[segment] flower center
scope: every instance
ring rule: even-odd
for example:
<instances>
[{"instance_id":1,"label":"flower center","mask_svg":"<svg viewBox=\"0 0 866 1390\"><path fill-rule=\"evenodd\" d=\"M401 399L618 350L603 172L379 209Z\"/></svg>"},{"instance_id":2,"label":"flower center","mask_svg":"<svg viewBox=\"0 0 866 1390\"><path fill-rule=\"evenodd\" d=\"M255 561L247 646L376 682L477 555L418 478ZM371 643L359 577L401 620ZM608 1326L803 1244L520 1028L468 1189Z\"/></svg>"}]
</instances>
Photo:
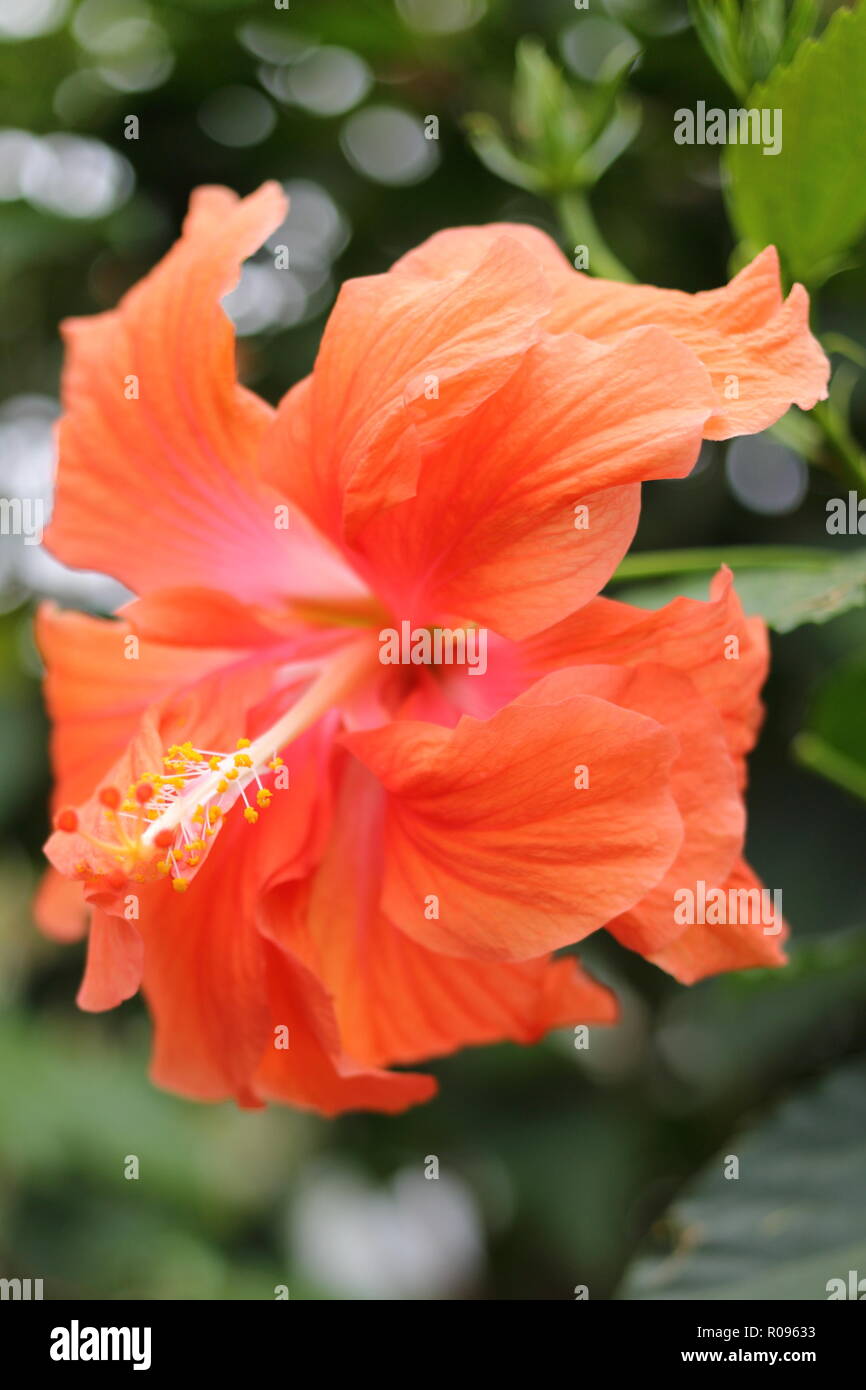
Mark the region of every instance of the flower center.
<instances>
[{"instance_id":1,"label":"flower center","mask_svg":"<svg viewBox=\"0 0 866 1390\"><path fill-rule=\"evenodd\" d=\"M184 892L231 809L241 801L244 819L253 826L271 803L274 793L262 780L273 774L277 789L288 788L288 774L279 753L374 674L379 660L373 636L351 642L321 665L311 684L271 727L252 741L241 737L232 753L198 748L190 741L169 747L162 759L162 771L145 773L129 786L124 797L115 786L103 787L98 795L101 812L96 833L83 828L77 811L68 807L55 817L56 830L77 834L96 851L94 864L83 859L77 870L82 878L119 891L129 878L142 883L156 876L169 877L176 892Z\"/></svg>"}]
</instances>

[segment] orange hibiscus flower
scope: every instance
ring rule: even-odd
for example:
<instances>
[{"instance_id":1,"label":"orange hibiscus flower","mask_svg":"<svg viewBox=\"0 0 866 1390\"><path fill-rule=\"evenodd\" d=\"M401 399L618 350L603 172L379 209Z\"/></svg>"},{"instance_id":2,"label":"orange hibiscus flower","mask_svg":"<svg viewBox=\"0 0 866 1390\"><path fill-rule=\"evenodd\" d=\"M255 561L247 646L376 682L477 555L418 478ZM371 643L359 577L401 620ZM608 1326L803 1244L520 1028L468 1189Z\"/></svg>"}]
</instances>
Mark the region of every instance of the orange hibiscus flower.
<instances>
[{"instance_id":1,"label":"orange hibiscus flower","mask_svg":"<svg viewBox=\"0 0 866 1390\"><path fill-rule=\"evenodd\" d=\"M713 928L679 923L671 895L696 880L724 887L752 882L742 860L744 759L756 735L767 656L763 624L745 620L725 573L706 604L681 600L654 614L598 598L636 529L642 480L688 473L703 439L765 428L794 401L807 408L826 391L826 362L808 331L802 290L782 305L773 253L766 253L725 289L699 296L605 284L574 274L542 233L518 226L465 229L436 236L384 275L346 283L337 299L313 372L273 410L235 381L233 332L220 305L242 262L285 217L282 191L269 184L247 200L212 187L196 193L180 242L113 312L69 324L57 499L47 544L66 563L112 573L138 595L113 621L44 609L37 622L54 733L57 809L39 915L46 930L67 938L90 927L82 1008L109 1009L142 987L155 1022L154 1080L186 1095L256 1105L273 1098L331 1113L348 1108L398 1110L433 1093L431 1077L387 1068L502 1037L527 1042L564 1023L612 1021L615 1001L572 960L550 954L603 927L680 978L781 959L778 939L756 926Z\"/></svg>"}]
</instances>

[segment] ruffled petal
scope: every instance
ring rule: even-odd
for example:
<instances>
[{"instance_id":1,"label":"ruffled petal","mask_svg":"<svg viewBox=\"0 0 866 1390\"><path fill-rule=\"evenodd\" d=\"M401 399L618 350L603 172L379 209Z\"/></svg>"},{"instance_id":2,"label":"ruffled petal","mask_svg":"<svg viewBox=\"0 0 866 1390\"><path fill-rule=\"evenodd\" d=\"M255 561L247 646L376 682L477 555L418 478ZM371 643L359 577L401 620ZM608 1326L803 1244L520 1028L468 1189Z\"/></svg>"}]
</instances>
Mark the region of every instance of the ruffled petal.
<instances>
[{"instance_id":1,"label":"ruffled petal","mask_svg":"<svg viewBox=\"0 0 866 1390\"><path fill-rule=\"evenodd\" d=\"M767 247L725 287L695 294L604 280L576 272L544 232L517 224L495 224L441 232L397 262L394 271L408 277L436 279L460 266L469 269L493 244L509 236L534 257L555 293L545 327L553 333L572 332L603 341L642 324L665 328L692 350L711 376L716 405L705 425L705 438L718 439L758 432L775 423L793 403L807 410L826 396L830 364L809 329L809 300L803 286L795 284L787 300L782 299L778 256L774 247Z\"/></svg>"},{"instance_id":2,"label":"ruffled petal","mask_svg":"<svg viewBox=\"0 0 866 1390\"><path fill-rule=\"evenodd\" d=\"M344 1048L360 1061L373 1065L410 1063L468 1045L508 1039L523 1043L535 1041L550 1029L578 1023L612 1022L617 1014L614 997L569 958L551 962L548 957L514 964L456 958L440 954L404 933L387 919L380 908L383 865L382 825L386 801L381 785L353 758L344 771L331 834L321 863L307 879L283 886L269 896L265 909L273 936L300 954L331 994Z\"/></svg>"},{"instance_id":3,"label":"ruffled petal","mask_svg":"<svg viewBox=\"0 0 866 1390\"><path fill-rule=\"evenodd\" d=\"M122 755L147 708L226 664L234 655L224 648L196 650L138 640L128 622L94 618L46 604L39 609L36 628L37 643L46 665L45 696L52 723L52 753L55 781L54 804L76 804L90 796L100 779Z\"/></svg>"},{"instance_id":4,"label":"ruffled petal","mask_svg":"<svg viewBox=\"0 0 866 1390\"><path fill-rule=\"evenodd\" d=\"M78 940L86 934L90 912L84 897L83 885L66 877L53 867L49 866L42 879L33 904L34 921L44 934L60 942L66 943Z\"/></svg>"},{"instance_id":5,"label":"ruffled petal","mask_svg":"<svg viewBox=\"0 0 866 1390\"><path fill-rule=\"evenodd\" d=\"M768 247L724 287L694 294L604 281L572 272L547 324L551 331L576 331L604 341L640 323L664 327L694 352L710 374L717 404L704 429L707 440L760 432L776 422L794 404L807 411L827 395L829 363L809 328L809 298L803 285L795 284L787 300L782 301L778 257L774 247Z\"/></svg>"},{"instance_id":6,"label":"ruffled petal","mask_svg":"<svg viewBox=\"0 0 866 1390\"><path fill-rule=\"evenodd\" d=\"M268 405L236 383L233 333L220 301L236 281L241 260L253 252L284 217L285 201L278 185L268 184L243 201L224 188L203 188L194 193L182 237L162 262L110 312L64 325L68 352L63 382L64 413L59 430L59 468L54 516L45 538L50 549L67 564L110 573L138 593L168 585L220 587L240 598L267 599L281 592L286 568L286 533L274 527L274 501L259 482L259 449L274 414Z\"/></svg>"},{"instance_id":7,"label":"ruffled petal","mask_svg":"<svg viewBox=\"0 0 866 1390\"><path fill-rule=\"evenodd\" d=\"M434 1078L420 1073L391 1072L351 1057L342 1046L332 1006L319 980L299 964L289 952L265 940L267 984L273 1033L254 1077L255 1092L263 1099L282 1102L328 1115L358 1110L397 1114L411 1105L428 1101L438 1090ZM276 1046L277 1038L286 1036L276 1031L285 1028L288 1033L288 1047Z\"/></svg>"},{"instance_id":8,"label":"ruffled petal","mask_svg":"<svg viewBox=\"0 0 866 1390\"><path fill-rule=\"evenodd\" d=\"M655 611L600 597L564 621L529 639L519 650L526 681L563 666L595 663L632 664L646 661L658 663L687 674L700 694L720 713L742 785L745 781L745 757L754 745L764 712L759 693L768 672L769 652L766 624L758 617L746 618L734 588L731 572L724 566L711 582L709 602L681 597Z\"/></svg>"},{"instance_id":9,"label":"ruffled petal","mask_svg":"<svg viewBox=\"0 0 866 1390\"><path fill-rule=\"evenodd\" d=\"M136 994L141 983L143 961L143 941L137 925L121 916L111 916L96 908L91 918L85 974L76 1001L82 1010L98 1012L111 1009Z\"/></svg>"},{"instance_id":10,"label":"ruffled petal","mask_svg":"<svg viewBox=\"0 0 866 1390\"><path fill-rule=\"evenodd\" d=\"M262 896L281 882L309 872L328 811L321 790L320 739L311 735L287 753L291 789L277 798L255 829L235 820L186 895L166 894L154 904L155 888L141 921L144 940L144 991L154 1020L155 1038L151 1074L156 1084L198 1099L215 1100L233 1096L245 1107L275 1099L328 1114L355 1108L393 1112L429 1098L436 1091L433 1078L371 1070L349 1054L341 1040L330 1001L323 986L288 948L275 944L264 932L258 909Z\"/></svg>"},{"instance_id":11,"label":"ruffled petal","mask_svg":"<svg viewBox=\"0 0 866 1390\"><path fill-rule=\"evenodd\" d=\"M676 739L654 721L597 698L570 691L557 676L543 680L486 722L464 717L452 730L407 720L345 738L350 750L374 772L390 793L385 824L386 861L382 906L387 918L421 944L448 954L492 960L525 960L576 941L638 902L663 876L679 849L683 828L670 787L670 767L676 755ZM424 915L431 900L437 904L438 918Z\"/></svg>"},{"instance_id":12,"label":"ruffled petal","mask_svg":"<svg viewBox=\"0 0 866 1390\"><path fill-rule=\"evenodd\" d=\"M654 477L682 476L694 465L709 404L705 375L690 353L667 334L650 329L627 335L614 346L595 344L571 335L547 339L529 348L506 386L457 422L442 445L428 447L414 497L375 516L355 537L354 561L394 613L422 626L443 619L469 619L516 638L544 627L588 600L606 583L631 541L639 511L639 481ZM434 416L439 402L422 400L414 408L418 417Z\"/></svg>"},{"instance_id":13,"label":"ruffled petal","mask_svg":"<svg viewBox=\"0 0 866 1390\"><path fill-rule=\"evenodd\" d=\"M561 675L569 684L650 717L677 735L678 754L671 771L671 786L683 823L684 834L680 850L664 877L639 903L607 925L621 943L648 957L683 933L675 918L675 891L700 879L711 882L724 881L742 849L745 830L745 809L738 788L736 772L720 717L708 701L701 697L688 677L672 669L651 663L628 667L582 667Z\"/></svg>"},{"instance_id":14,"label":"ruffled petal","mask_svg":"<svg viewBox=\"0 0 866 1390\"><path fill-rule=\"evenodd\" d=\"M548 305L547 289L531 258L509 240L492 244L486 257L468 274L458 272L435 286L386 274L346 282L329 319L312 376L289 393L279 408L277 424L266 443L267 475L280 494L291 499L322 533L340 544L377 511L413 494L420 466L422 446L504 384L514 371L527 347L538 338L537 324ZM438 411L421 421L406 407L435 389Z\"/></svg>"},{"instance_id":15,"label":"ruffled petal","mask_svg":"<svg viewBox=\"0 0 866 1390\"><path fill-rule=\"evenodd\" d=\"M730 893L751 895L751 905L740 908L738 895L735 915L748 919L721 923L699 922L688 926L674 942L649 958L684 984L691 984L704 977L722 972L757 967L775 967L785 964L787 958L781 945L789 933L784 921L776 917L773 902L761 899L763 885L745 861L740 861L728 879L719 885L709 884L708 888L721 887L731 903ZM684 883L682 887L695 888Z\"/></svg>"}]
</instances>

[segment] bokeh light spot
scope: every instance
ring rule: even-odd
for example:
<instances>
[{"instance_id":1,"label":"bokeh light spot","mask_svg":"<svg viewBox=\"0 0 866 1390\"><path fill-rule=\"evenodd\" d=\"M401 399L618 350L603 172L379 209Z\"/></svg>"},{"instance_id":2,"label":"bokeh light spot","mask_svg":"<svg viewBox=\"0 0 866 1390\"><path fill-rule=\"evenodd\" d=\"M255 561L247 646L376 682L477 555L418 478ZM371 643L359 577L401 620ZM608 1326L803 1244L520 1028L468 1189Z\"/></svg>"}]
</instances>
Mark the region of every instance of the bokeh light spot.
<instances>
[{"instance_id":1,"label":"bokeh light spot","mask_svg":"<svg viewBox=\"0 0 866 1390\"><path fill-rule=\"evenodd\" d=\"M601 16L587 16L564 31L560 38L560 48L563 58L570 69L580 78L587 81L595 81L607 71L620 70L640 54L641 46L629 30L614 21Z\"/></svg>"},{"instance_id":2,"label":"bokeh light spot","mask_svg":"<svg viewBox=\"0 0 866 1390\"><path fill-rule=\"evenodd\" d=\"M766 515L783 515L794 511L802 504L808 489L808 468L804 461L790 449L765 435L756 435L736 439L728 449L725 470L730 490L741 504L754 512Z\"/></svg>"},{"instance_id":3,"label":"bokeh light spot","mask_svg":"<svg viewBox=\"0 0 866 1390\"><path fill-rule=\"evenodd\" d=\"M68 0L0 0L0 37L12 39L26 39L45 34L59 27L65 16L68 6Z\"/></svg>"},{"instance_id":4,"label":"bokeh light spot","mask_svg":"<svg viewBox=\"0 0 866 1390\"><path fill-rule=\"evenodd\" d=\"M34 205L69 218L95 218L105 216L127 200L134 186L134 172L125 158L99 140L65 133L59 133L42 138L36 149L26 158L20 171L21 194Z\"/></svg>"},{"instance_id":5,"label":"bokeh light spot","mask_svg":"<svg viewBox=\"0 0 866 1390\"><path fill-rule=\"evenodd\" d=\"M252 88L243 86L227 86L212 94L201 106L198 113L199 124L206 134L217 143L235 148L248 147L260 143L270 135L276 123L276 115L272 104L264 95Z\"/></svg>"},{"instance_id":6,"label":"bokeh light spot","mask_svg":"<svg viewBox=\"0 0 866 1390\"><path fill-rule=\"evenodd\" d=\"M372 75L366 63L350 50L338 47L321 47L313 50L297 62L285 76L285 99L296 103L315 115L330 116L341 114L353 108L366 96L372 84Z\"/></svg>"},{"instance_id":7,"label":"bokeh light spot","mask_svg":"<svg viewBox=\"0 0 866 1390\"><path fill-rule=\"evenodd\" d=\"M417 32L432 35L444 35L468 29L485 16L487 9L486 0L397 0L397 9L406 24Z\"/></svg>"},{"instance_id":8,"label":"bokeh light spot","mask_svg":"<svg viewBox=\"0 0 866 1390\"><path fill-rule=\"evenodd\" d=\"M348 160L358 172L373 181L387 185L407 185L417 183L429 176L438 165L439 157L436 142L425 139L424 128L420 120L407 112L386 106L370 106L359 111L348 119L341 132L341 144Z\"/></svg>"}]
</instances>

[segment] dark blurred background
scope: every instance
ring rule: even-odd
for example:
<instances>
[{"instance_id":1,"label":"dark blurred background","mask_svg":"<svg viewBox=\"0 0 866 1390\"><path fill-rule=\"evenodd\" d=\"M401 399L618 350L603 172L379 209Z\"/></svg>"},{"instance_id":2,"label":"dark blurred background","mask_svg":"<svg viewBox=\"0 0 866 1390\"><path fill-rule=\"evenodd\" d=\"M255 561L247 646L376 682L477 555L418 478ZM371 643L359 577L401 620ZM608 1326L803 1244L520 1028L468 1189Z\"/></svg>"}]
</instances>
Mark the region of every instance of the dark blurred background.
<instances>
[{"instance_id":1,"label":"dark blurred background","mask_svg":"<svg viewBox=\"0 0 866 1390\"><path fill-rule=\"evenodd\" d=\"M0 1276L44 1277L46 1297L266 1299L282 1284L296 1297L571 1298L580 1284L591 1296L687 1297L692 1289L752 1288L751 1297L824 1297L824 1280L847 1271L858 1241L866 1275L866 1209L860 1180L837 1211L854 1160L863 1158L866 971L863 802L798 766L790 748L827 673L866 650L865 610L775 637L766 729L752 766L750 855L766 883L781 888L794 935L793 966L684 988L608 941L588 941L582 955L622 996L624 1022L577 1052L568 1033L526 1050L510 1046L467 1052L436 1064L442 1095L402 1118L351 1116L332 1122L276 1110L259 1115L194 1105L153 1090L146 1079L149 1025L139 1000L103 1017L75 1010L84 949L46 942L32 926L29 903L40 873L49 779L31 611L41 596L107 613L123 595L108 578L71 573L16 536L0 538ZM638 57L627 81L643 112L639 135L593 192L593 209L610 245L640 280L697 291L725 281L733 248L714 150L673 144L673 110L701 99L727 107L730 97L675 0L593 0L589 17L564 0L293 0L287 12L261 0L0 0L0 488L6 497L50 495L60 360L58 321L111 307L174 240L192 187L219 181L245 194L270 177L285 183L293 204L284 232L293 269L276 273L269 253L254 259L231 300L244 379L273 402L308 369L340 281L379 270L441 227L506 219L533 221L563 240L551 206L488 173L467 144L463 118L477 110L507 119L516 42L534 34L575 82L591 79L599 50L632 37ZM790 451L761 439L708 448L692 479L647 487L638 546L827 545L825 502L840 486ZM832 277L820 292L819 325L863 342L866 275L861 262ZM760 1191L721 1184L721 1154L747 1155L757 1144ZM140 1179L124 1178L125 1156L139 1156ZM863 435L863 392L854 395L854 424ZM424 119L438 116L439 140L424 139ZM439 1182L424 1180L428 1156L439 1158ZM130 114L139 118L139 138L125 139Z\"/></svg>"}]
</instances>

